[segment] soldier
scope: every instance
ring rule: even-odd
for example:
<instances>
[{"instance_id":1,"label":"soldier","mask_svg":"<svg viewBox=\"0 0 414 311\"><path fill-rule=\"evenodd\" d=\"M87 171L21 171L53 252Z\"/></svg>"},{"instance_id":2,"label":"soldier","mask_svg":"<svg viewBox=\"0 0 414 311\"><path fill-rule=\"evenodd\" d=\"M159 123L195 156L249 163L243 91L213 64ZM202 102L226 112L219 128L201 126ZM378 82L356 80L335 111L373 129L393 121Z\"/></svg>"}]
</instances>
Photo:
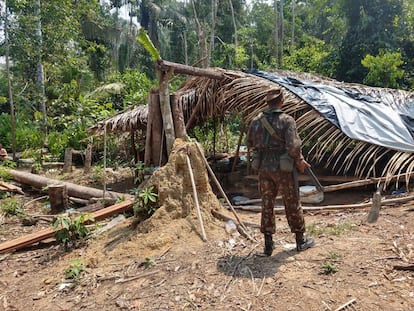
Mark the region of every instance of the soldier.
<instances>
[{"instance_id":1,"label":"soldier","mask_svg":"<svg viewBox=\"0 0 414 311\"><path fill-rule=\"evenodd\" d=\"M296 169L303 173L310 165L304 158L301 151L301 140L297 132L295 120L281 110L284 100L283 93L278 89L273 89L267 92L267 99L268 108L251 122L247 136L247 147L253 151L252 168L258 170L259 178L259 190L262 200L261 231L264 235L265 241L264 255L271 256L274 247L272 237L275 232L274 204L279 188L283 197L286 216L290 229L296 236L296 251L303 251L314 245L314 238L305 237L305 223L302 209L299 198L299 190Z\"/></svg>"}]
</instances>

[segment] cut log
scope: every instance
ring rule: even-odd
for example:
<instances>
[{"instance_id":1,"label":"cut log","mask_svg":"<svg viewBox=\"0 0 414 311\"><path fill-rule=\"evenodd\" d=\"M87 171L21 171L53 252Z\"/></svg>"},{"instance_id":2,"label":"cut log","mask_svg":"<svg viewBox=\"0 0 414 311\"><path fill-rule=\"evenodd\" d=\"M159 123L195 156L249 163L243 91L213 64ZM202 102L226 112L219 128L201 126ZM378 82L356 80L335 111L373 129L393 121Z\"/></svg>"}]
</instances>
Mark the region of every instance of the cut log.
<instances>
[{"instance_id":1,"label":"cut log","mask_svg":"<svg viewBox=\"0 0 414 311\"><path fill-rule=\"evenodd\" d=\"M68 191L66 187L66 185L61 184L59 185L50 185L48 188L49 194L50 210L52 214L57 214L64 211L68 208Z\"/></svg>"},{"instance_id":2,"label":"cut log","mask_svg":"<svg viewBox=\"0 0 414 311\"><path fill-rule=\"evenodd\" d=\"M61 212L67 209L68 207L68 198L67 189L66 185L62 184L58 184L54 185L49 185L48 189L50 206L51 209L51 213L56 214Z\"/></svg>"},{"instance_id":3,"label":"cut log","mask_svg":"<svg viewBox=\"0 0 414 311\"><path fill-rule=\"evenodd\" d=\"M23 236L19 238L0 244L0 253L10 252L22 249L33 244L49 238L53 237L55 233L59 229L47 228L31 234ZM92 214L93 218L97 221L131 209L134 201L128 200L97 211Z\"/></svg>"},{"instance_id":4,"label":"cut log","mask_svg":"<svg viewBox=\"0 0 414 311\"><path fill-rule=\"evenodd\" d=\"M60 181L44 177L39 175L28 173L28 172L9 169L8 171L15 181L24 184L29 185L37 189L41 189L50 185L61 184L66 185L68 194L70 196L88 200L95 197L103 198L103 190L98 189L90 187L82 186L68 182ZM121 198L132 198L132 196L128 194L114 192L110 191L105 191L106 198L115 200Z\"/></svg>"}]
</instances>

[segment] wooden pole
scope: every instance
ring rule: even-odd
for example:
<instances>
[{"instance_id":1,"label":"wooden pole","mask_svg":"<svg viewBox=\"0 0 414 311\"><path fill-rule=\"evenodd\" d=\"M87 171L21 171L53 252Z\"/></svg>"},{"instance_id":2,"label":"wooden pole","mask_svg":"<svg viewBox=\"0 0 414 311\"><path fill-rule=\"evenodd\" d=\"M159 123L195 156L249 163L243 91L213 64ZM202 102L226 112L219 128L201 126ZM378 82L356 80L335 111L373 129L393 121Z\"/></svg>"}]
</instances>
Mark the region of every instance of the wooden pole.
<instances>
[{"instance_id":1,"label":"wooden pole","mask_svg":"<svg viewBox=\"0 0 414 311\"><path fill-rule=\"evenodd\" d=\"M196 207L197 215L200 225L202 233L202 237L204 241L207 241L207 239L205 231L203 222L200 208L198 198L195 182L190 160L188 154L186 154L186 158L187 166L189 170L190 177L193 190L193 195Z\"/></svg>"},{"instance_id":2,"label":"wooden pole","mask_svg":"<svg viewBox=\"0 0 414 311\"><path fill-rule=\"evenodd\" d=\"M235 210L224 191L216 177L210 166L205 158L203 153L197 142L196 141L195 145L201 156L204 161L209 173L216 184L219 190L226 202L229 206L237 221L242 228L245 232L246 236L252 241L256 240L254 239L249 235L246 227L240 219Z\"/></svg>"},{"instance_id":3,"label":"wooden pole","mask_svg":"<svg viewBox=\"0 0 414 311\"><path fill-rule=\"evenodd\" d=\"M89 143L87 146L85 155L85 159L84 172L86 174L90 173L92 164L92 144Z\"/></svg>"},{"instance_id":4,"label":"wooden pole","mask_svg":"<svg viewBox=\"0 0 414 311\"><path fill-rule=\"evenodd\" d=\"M376 192L373 195L372 202L372 206L368 214L367 221L368 223L372 223L376 222L379 216L380 209L381 205L381 193L384 185L382 182L378 187Z\"/></svg>"},{"instance_id":5,"label":"wooden pole","mask_svg":"<svg viewBox=\"0 0 414 311\"><path fill-rule=\"evenodd\" d=\"M240 148L241 144L245 129L245 123L243 122L239 137L237 146L236 153L232 166L231 172L234 172L238 161L239 157Z\"/></svg>"},{"instance_id":6,"label":"wooden pole","mask_svg":"<svg viewBox=\"0 0 414 311\"><path fill-rule=\"evenodd\" d=\"M172 72L173 71L166 72L162 71L158 71L159 88L160 104L164 129L166 138L167 154L169 155L172 149L173 144L175 139L175 134L174 125L171 108L170 101L168 83L168 79Z\"/></svg>"},{"instance_id":7,"label":"wooden pole","mask_svg":"<svg viewBox=\"0 0 414 311\"><path fill-rule=\"evenodd\" d=\"M178 95L177 97L175 93L171 96L172 108L172 112L174 121L175 133L177 138L181 138L185 140L187 136L186 125L185 127L184 116L182 106L180 102L178 100Z\"/></svg>"},{"instance_id":8,"label":"wooden pole","mask_svg":"<svg viewBox=\"0 0 414 311\"><path fill-rule=\"evenodd\" d=\"M72 149L70 148L66 148L65 151L65 157L64 162L63 173L70 173L72 170Z\"/></svg>"}]
</instances>

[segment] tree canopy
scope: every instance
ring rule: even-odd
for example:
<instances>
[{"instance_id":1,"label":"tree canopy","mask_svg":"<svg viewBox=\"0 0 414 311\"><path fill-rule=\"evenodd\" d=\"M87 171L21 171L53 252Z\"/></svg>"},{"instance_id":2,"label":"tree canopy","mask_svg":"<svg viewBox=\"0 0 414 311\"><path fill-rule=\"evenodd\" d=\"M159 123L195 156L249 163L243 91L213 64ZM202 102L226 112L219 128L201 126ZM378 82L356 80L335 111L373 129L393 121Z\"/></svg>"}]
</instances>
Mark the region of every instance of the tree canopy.
<instances>
[{"instance_id":1,"label":"tree canopy","mask_svg":"<svg viewBox=\"0 0 414 311\"><path fill-rule=\"evenodd\" d=\"M0 140L6 147L11 148L10 124L11 100L7 85L11 81L17 124L17 149L22 150L28 147L23 137L31 137L31 147L41 146L45 143L62 141L60 148L55 148L57 155L63 150L65 144L75 146L83 145L87 127L110 115L128 107L144 103L150 86L155 85L154 61L137 39L139 28L145 29L161 58L174 62L203 67L211 66L232 69L254 68L263 69L281 69L320 74L345 81L365 83L369 85L408 89L413 88L414 58L414 8L413 2L400 0L304 0L251 1L237 0L187 0L183 1L167 0L77 0L10 0L2 2L2 29L7 36L2 36L1 54L10 58L10 77L3 71L0 80ZM120 83L122 87L119 92L104 95L96 90L110 83Z\"/></svg>"}]
</instances>

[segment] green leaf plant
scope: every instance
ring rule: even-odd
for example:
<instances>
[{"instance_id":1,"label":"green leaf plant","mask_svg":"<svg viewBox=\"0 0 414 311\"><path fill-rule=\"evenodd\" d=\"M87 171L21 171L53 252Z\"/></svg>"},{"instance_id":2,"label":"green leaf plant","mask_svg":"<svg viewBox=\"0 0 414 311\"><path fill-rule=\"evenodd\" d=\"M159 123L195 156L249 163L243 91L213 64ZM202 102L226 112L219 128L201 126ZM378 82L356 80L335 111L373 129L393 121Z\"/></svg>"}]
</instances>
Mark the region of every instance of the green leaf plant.
<instances>
[{"instance_id":1,"label":"green leaf plant","mask_svg":"<svg viewBox=\"0 0 414 311\"><path fill-rule=\"evenodd\" d=\"M70 244L74 247L76 246L76 241L84 239L90 233L90 229L86 226L87 224L95 221L91 214L87 213L83 213L72 219L72 218L67 215L58 216L58 217L54 222L52 227L56 230L55 236L57 241L64 246L66 250L68 249Z\"/></svg>"}]
</instances>

